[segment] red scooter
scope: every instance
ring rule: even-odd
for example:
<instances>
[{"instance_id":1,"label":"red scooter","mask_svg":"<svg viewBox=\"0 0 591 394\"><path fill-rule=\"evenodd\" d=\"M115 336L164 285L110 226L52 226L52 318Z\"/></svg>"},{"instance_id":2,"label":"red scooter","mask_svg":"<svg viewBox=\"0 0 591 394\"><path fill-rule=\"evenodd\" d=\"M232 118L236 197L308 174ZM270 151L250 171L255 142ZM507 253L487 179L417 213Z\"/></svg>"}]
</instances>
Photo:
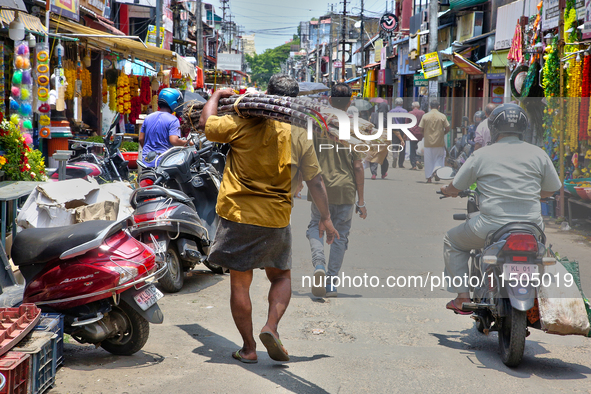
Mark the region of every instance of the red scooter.
<instances>
[{"instance_id":1,"label":"red scooter","mask_svg":"<svg viewBox=\"0 0 591 394\"><path fill-rule=\"evenodd\" d=\"M149 335L149 322L157 324L162 323L163 315L156 302L164 295L152 284L166 272L166 265L161 263L152 249L131 237L126 231L128 224L125 220L120 222L106 221L90 221L63 227L27 229L17 234L12 247L12 257L14 264L18 266L26 281L22 302L34 303L44 311L64 314L65 332L81 343L92 343L116 355L132 355L145 345Z\"/></svg>"}]
</instances>

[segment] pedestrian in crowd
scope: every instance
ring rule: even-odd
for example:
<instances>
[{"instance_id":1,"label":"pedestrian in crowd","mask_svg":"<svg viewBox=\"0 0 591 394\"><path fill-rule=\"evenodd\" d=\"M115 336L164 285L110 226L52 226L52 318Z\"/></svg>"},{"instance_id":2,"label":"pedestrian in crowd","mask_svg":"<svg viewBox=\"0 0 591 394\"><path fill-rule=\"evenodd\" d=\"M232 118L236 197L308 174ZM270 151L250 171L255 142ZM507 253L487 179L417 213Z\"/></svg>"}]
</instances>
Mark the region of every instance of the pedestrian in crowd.
<instances>
[{"instance_id":1,"label":"pedestrian in crowd","mask_svg":"<svg viewBox=\"0 0 591 394\"><path fill-rule=\"evenodd\" d=\"M440 167L444 167L446 153L444 141L444 136L450 129L450 125L445 115L439 112L439 99L432 99L430 102L430 111L423 115L419 127L424 137L424 166L425 176L427 180L426 183L432 183L432 178L435 170Z\"/></svg>"},{"instance_id":2,"label":"pedestrian in crowd","mask_svg":"<svg viewBox=\"0 0 591 394\"><path fill-rule=\"evenodd\" d=\"M399 168L405 168L403 164L405 159L405 138L399 134L392 136L392 144L398 144L402 146L401 150L397 153L393 153L394 158L393 159L392 167L396 169L396 162ZM402 107L404 103L402 98L396 98L394 102L395 107L388 112L395 113L408 113L408 111ZM406 123L406 120L401 118L394 118L393 121L394 123L399 124Z\"/></svg>"},{"instance_id":3,"label":"pedestrian in crowd","mask_svg":"<svg viewBox=\"0 0 591 394\"><path fill-rule=\"evenodd\" d=\"M419 141L423 140L423 135L419 126L420 123L425 112L420 109L421 105L418 101L412 102L412 109L409 113L415 116L417 122L415 126L410 129L411 133L418 139L415 141L409 141L410 159L411 166L411 170L418 170L423 168L422 164L418 161L417 154L417 149Z\"/></svg>"},{"instance_id":4,"label":"pedestrian in crowd","mask_svg":"<svg viewBox=\"0 0 591 394\"><path fill-rule=\"evenodd\" d=\"M387 177L388 173L389 164L387 156L388 156L388 151L386 147L379 147L371 146L372 150L369 156L369 165L373 180L377 179L377 173L378 165L381 165L381 178L384 179ZM381 118L383 122L382 126L385 129L387 122L388 103L378 103L376 106L376 111L371 115L370 120L377 129L379 126L379 119ZM398 136L400 136L399 131L395 130Z\"/></svg>"},{"instance_id":5,"label":"pedestrian in crowd","mask_svg":"<svg viewBox=\"0 0 591 394\"><path fill-rule=\"evenodd\" d=\"M362 155L343 146L336 145L339 149L319 150L320 144L335 144L333 140L314 134L314 143L328 197L330 216L340 237L333 242L330 248L329 260L327 266L324 251L323 237L319 235L319 227L322 223L319 208L314 201L311 206L311 220L308 227L307 234L310 243L314 273L312 292L315 297L337 297L337 290L330 278L338 275L344 259L344 255L348 245L348 237L352 222L353 213L356 206L362 220L368 217L364 197L364 169L362 163ZM332 86L329 101L332 107L346 112L350 104L351 88L347 84L339 83Z\"/></svg>"},{"instance_id":6,"label":"pedestrian in crowd","mask_svg":"<svg viewBox=\"0 0 591 394\"><path fill-rule=\"evenodd\" d=\"M479 125L486 117L484 111L476 111L473 117L473 123L468 127L466 135L466 141L471 147L470 154L472 154L474 150L475 146L475 141L474 141L476 134L476 130Z\"/></svg>"},{"instance_id":7,"label":"pedestrian in crowd","mask_svg":"<svg viewBox=\"0 0 591 394\"><path fill-rule=\"evenodd\" d=\"M187 144L186 140L181 139L180 124L179 119L174 114L183 103L183 98L182 94L179 90L171 88L165 88L158 94L158 102L159 110L147 116L144 121L141 128L138 139L139 143L142 148L142 161L148 167L154 167L155 160L149 162L145 160L147 155L152 151L159 155L174 146L183 146Z\"/></svg>"},{"instance_id":8,"label":"pedestrian in crowd","mask_svg":"<svg viewBox=\"0 0 591 394\"><path fill-rule=\"evenodd\" d=\"M488 119L490 115L497 106L492 103L490 103L485 106L485 111L486 119L481 122L476 128L474 140L475 144L474 146L474 150L477 150L489 144L491 140L490 132L489 123Z\"/></svg>"},{"instance_id":9,"label":"pedestrian in crowd","mask_svg":"<svg viewBox=\"0 0 591 394\"><path fill-rule=\"evenodd\" d=\"M230 144L231 149L228 155L216 207L220 220L209 257L209 262L230 269L230 305L233 318L243 340L243 347L231 355L243 363L257 363L256 344L253 336L252 315L252 306L249 292L254 268L264 268L271 284L268 297L269 305L267 321L259 336L273 361L289 361L289 356L281 342L278 332L278 325L289 303L291 295L291 229L289 224L292 205L292 175L301 172L318 212L318 236L322 236L324 229L329 245L338 234L331 221L326 193L320 174L320 168L311 142L307 140L307 131L282 122L259 117L243 118L236 115L217 116L218 101L234 94L233 90L221 90L215 92L203 108L199 126L210 141ZM271 78L268 88L269 94L289 96L296 96L299 90L298 83L288 75L276 75Z\"/></svg>"}]
</instances>

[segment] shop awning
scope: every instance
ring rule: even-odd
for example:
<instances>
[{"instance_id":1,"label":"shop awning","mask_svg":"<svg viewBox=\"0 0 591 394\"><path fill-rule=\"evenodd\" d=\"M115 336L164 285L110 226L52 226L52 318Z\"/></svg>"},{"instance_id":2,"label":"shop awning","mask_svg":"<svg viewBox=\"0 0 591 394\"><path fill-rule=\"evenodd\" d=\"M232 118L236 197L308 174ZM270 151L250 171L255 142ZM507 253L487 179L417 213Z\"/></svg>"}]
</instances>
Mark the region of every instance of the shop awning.
<instances>
[{"instance_id":1,"label":"shop awning","mask_svg":"<svg viewBox=\"0 0 591 394\"><path fill-rule=\"evenodd\" d=\"M493 56L491 54L481 59L476 62L478 64L484 64L492 61Z\"/></svg>"},{"instance_id":2,"label":"shop awning","mask_svg":"<svg viewBox=\"0 0 591 394\"><path fill-rule=\"evenodd\" d=\"M372 68L376 67L380 65L379 61L378 63L375 63L369 64L363 67L364 68Z\"/></svg>"},{"instance_id":3,"label":"shop awning","mask_svg":"<svg viewBox=\"0 0 591 394\"><path fill-rule=\"evenodd\" d=\"M87 41L89 45L97 49L111 52L118 53L124 56L134 56L138 59L152 62L159 63L165 66L176 67L182 75L187 75L194 79L196 75L195 67L179 55L172 51L147 45L147 47L141 42L131 39L110 34L84 26L62 19L52 18L56 27L56 33L65 32L81 35L77 38ZM95 35L98 37L86 36L82 35Z\"/></svg>"},{"instance_id":4,"label":"shop awning","mask_svg":"<svg viewBox=\"0 0 591 394\"><path fill-rule=\"evenodd\" d=\"M476 36L466 40L461 43L464 45L471 44L476 42L482 39L484 39L496 33L496 30L493 30L493 31Z\"/></svg>"},{"instance_id":5,"label":"shop awning","mask_svg":"<svg viewBox=\"0 0 591 394\"><path fill-rule=\"evenodd\" d=\"M356 77L345 81L346 84L354 82L360 79L360 77Z\"/></svg>"},{"instance_id":6,"label":"shop awning","mask_svg":"<svg viewBox=\"0 0 591 394\"><path fill-rule=\"evenodd\" d=\"M26 13L28 12L24 3L23 0L0 0L0 8L3 9L10 9L22 11Z\"/></svg>"},{"instance_id":7,"label":"shop awning","mask_svg":"<svg viewBox=\"0 0 591 394\"><path fill-rule=\"evenodd\" d=\"M462 56L454 52L453 57L453 63L454 63L467 74L472 75L479 75L483 74L483 70L477 65L466 59Z\"/></svg>"},{"instance_id":8,"label":"shop awning","mask_svg":"<svg viewBox=\"0 0 591 394\"><path fill-rule=\"evenodd\" d=\"M460 9L474 6L487 2L487 0L450 0L449 5L449 9Z\"/></svg>"},{"instance_id":9,"label":"shop awning","mask_svg":"<svg viewBox=\"0 0 591 394\"><path fill-rule=\"evenodd\" d=\"M20 21L24 24L26 30L30 32L34 32L42 34L46 33L45 27L37 17L21 12L20 11L19 16ZM14 16L15 12L10 10L2 9L0 12L0 22L7 27L14 20Z\"/></svg>"}]
</instances>

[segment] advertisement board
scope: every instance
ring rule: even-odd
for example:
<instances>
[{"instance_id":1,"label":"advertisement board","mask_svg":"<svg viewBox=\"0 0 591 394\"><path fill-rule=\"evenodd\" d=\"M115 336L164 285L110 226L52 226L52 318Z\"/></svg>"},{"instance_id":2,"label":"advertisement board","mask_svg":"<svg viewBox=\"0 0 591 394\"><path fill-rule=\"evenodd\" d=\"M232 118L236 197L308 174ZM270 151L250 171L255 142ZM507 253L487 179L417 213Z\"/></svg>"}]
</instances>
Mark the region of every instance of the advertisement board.
<instances>
[{"instance_id":1,"label":"advertisement board","mask_svg":"<svg viewBox=\"0 0 591 394\"><path fill-rule=\"evenodd\" d=\"M420 56L420 58L423 71L424 78L428 79L436 77L442 75L442 70L437 51Z\"/></svg>"},{"instance_id":2,"label":"advertisement board","mask_svg":"<svg viewBox=\"0 0 591 394\"><path fill-rule=\"evenodd\" d=\"M79 21L79 7L80 5L79 0L51 0L50 11L58 15L75 21Z\"/></svg>"},{"instance_id":3,"label":"advertisement board","mask_svg":"<svg viewBox=\"0 0 591 394\"><path fill-rule=\"evenodd\" d=\"M242 54L218 53L217 62L217 68L223 70L233 70L242 71Z\"/></svg>"}]
</instances>

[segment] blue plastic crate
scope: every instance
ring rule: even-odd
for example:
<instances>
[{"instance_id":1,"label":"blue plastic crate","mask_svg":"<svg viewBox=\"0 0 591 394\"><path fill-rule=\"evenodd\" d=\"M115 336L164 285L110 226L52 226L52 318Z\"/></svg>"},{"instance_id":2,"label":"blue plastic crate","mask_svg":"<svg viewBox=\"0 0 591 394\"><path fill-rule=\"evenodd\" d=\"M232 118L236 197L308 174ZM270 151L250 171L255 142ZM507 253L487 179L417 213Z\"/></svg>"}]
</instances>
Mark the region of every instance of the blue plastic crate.
<instances>
[{"instance_id":1,"label":"blue plastic crate","mask_svg":"<svg viewBox=\"0 0 591 394\"><path fill-rule=\"evenodd\" d=\"M11 350L29 354L31 355L30 378L31 394L37 394L43 393L53 386L55 382L56 370L57 335L50 332L34 331Z\"/></svg>"},{"instance_id":2,"label":"blue plastic crate","mask_svg":"<svg viewBox=\"0 0 591 394\"><path fill-rule=\"evenodd\" d=\"M56 352L56 368L58 368L63 364L64 332L64 316L61 314L57 314L49 313L47 314L41 314L41 317L37 325L34 330L54 333L57 335L56 344L57 349Z\"/></svg>"}]
</instances>

